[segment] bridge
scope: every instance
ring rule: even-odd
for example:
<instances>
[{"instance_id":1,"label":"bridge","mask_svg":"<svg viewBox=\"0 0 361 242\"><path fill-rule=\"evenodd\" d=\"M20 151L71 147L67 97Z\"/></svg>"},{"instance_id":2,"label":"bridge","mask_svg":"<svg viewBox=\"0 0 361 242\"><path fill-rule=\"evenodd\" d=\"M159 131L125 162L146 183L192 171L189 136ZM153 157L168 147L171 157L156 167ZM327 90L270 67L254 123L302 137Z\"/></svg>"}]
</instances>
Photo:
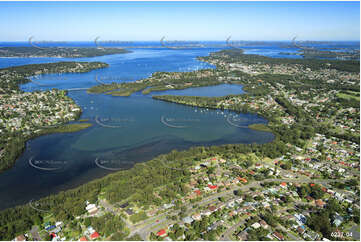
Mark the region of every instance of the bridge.
<instances>
[{"instance_id":1,"label":"bridge","mask_svg":"<svg viewBox=\"0 0 361 242\"><path fill-rule=\"evenodd\" d=\"M86 90L89 88L69 88L71 89L66 89L64 90L71 91L77 91L82 90Z\"/></svg>"}]
</instances>

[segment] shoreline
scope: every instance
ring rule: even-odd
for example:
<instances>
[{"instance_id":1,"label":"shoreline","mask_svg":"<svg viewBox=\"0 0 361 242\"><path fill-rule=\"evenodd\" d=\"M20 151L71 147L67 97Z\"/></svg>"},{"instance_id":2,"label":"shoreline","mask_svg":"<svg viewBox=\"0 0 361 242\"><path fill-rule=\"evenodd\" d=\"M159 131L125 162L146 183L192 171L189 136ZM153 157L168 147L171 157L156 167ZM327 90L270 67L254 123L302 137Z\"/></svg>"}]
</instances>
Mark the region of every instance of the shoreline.
<instances>
[{"instance_id":1,"label":"shoreline","mask_svg":"<svg viewBox=\"0 0 361 242\"><path fill-rule=\"evenodd\" d=\"M18 91L15 95L19 95L27 93L34 95L32 92L25 92L20 89L20 85L32 82L29 78L37 72L42 72L41 74L62 73L74 72L79 73L88 72L95 69L104 68L110 66L106 63L98 62L76 62L58 62L38 64L33 64L16 66L4 68L1 68L0 71L8 71L12 74L21 75L14 78L12 86L7 86L8 89ZM14 155L12 152L9 156L9 150L5 159L9 159L5 164L3 156L1 158L2 162L0 168L0 174L7 170L11 169L19 158L24 152L26 148L26 144L28 141L43 135L49 134L45 125L39 128L30 125L31 129L27 131L29 134L25 135L25 131L8 132L7 135L15 135L16 139L14 139L16 149ZM71 122L79 119L83 110L78 106L73 99L68 96L68 92L65 90L57 90L58 94L62 92L64 93L64 97L56 97L58 101L60 100L72 102L64 106L68 108L70 104L75 106L71 112L68 110L69 113L74 113L76 115L66 121L61 121L61 123L56 125L56 128L52 127L53 131L60 130L65 127ZM3 151L10 149L8 146L4 146ZM51 92L48 90L39 92L42 93ZM74 128L72 132L77 132ZM86 127L85 122L82 126ZM44 72L44 69L48 70ZM77 65L80 64L80 67ZM50 71L47 69L50 68Z\"/></svg>"}]
</instances>

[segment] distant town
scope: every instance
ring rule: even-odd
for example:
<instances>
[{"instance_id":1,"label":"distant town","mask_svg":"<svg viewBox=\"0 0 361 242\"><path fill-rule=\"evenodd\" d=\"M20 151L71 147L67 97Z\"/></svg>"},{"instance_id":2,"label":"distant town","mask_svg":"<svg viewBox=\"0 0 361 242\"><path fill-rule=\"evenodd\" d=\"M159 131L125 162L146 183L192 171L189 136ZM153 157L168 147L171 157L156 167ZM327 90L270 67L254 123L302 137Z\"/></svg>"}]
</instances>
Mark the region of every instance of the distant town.
<instances>
[{"instance_id":1,"label":"distant town","mask_svg":"<svg viewBox=\"0 0 361 242\"><path fill-rule=\"evenodd\" d=\"M0 47L0 57L5 57L10 58L8 57L31 58L47 57L60 58L76 58L91 57L107 55L114 54L122 54L132 52L121 48L100 48L102 47L94 48L85 48L63 47L47 47L45 48L36 46L34 42L31 47Z\"/></svg>"}]
</instances>

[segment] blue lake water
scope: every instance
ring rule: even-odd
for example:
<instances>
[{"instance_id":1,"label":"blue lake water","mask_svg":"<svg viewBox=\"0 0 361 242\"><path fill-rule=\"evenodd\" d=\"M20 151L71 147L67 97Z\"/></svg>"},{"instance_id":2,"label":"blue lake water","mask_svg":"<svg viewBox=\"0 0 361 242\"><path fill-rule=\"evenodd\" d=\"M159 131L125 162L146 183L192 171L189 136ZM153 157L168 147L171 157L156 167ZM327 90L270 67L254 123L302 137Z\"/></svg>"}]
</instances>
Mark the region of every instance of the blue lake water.
<instances>
[{"instance_id":1,"label":"blue lake water","mask_svg":"<svg viewBox=\"0 0 361 242\"><path fill-rule=\"evenodd\" d=\"M88 119L94 126L75 133L46 135L27 142L27 149L12 168L0 174L0 209L24 203L61 190L68 189L118 170L131 168L135 163L145 161L174 149L183 150L192 146L207 145L217 145L235 143L264 143L272 141L274 137L271 133L252 130L246 127L254 123L268 123L262 117L252 114L237 114L232 112L191 107L152 99L151 95L158 94L217 96L243 93L241 85L222 85L182 90L171 90L143 95L139 92L127 97L117 97L101 94L87 94L85 90L77 91L69 91L69 95L84 110L80 119ZM44 58L4 58L0 60L2 66L61 61L65 60L102 61L110 64L109 68L78 74L52 74L33 77L31 82L21 86L24 91L46 90L53 88L64 89L89 87L99 84L99 80L106 83L135 81L149 76L156 71L190 71L207 68L214 68L213 66L197 60L196 56L205 56L218 49L179 50L159 49L135 49L132 53L90 58L68 59Z\"/></svg>"}]
</instances>

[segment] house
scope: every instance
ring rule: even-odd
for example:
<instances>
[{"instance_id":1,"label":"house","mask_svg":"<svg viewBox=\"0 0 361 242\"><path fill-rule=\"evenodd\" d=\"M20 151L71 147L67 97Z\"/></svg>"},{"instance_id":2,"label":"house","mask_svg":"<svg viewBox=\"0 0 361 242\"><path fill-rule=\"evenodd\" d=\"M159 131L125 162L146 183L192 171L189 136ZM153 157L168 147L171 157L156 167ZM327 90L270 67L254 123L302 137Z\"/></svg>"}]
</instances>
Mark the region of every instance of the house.
<instances>
[{"instance_id":1,"label":"house","mask_svg":"<svg viewBox=\"0 0 361 242\"><path fill-rule=\"evenodd\" d=\"M261 227L261 225L257 222L251 225L251 227L255 229L257 229Z\"/></svg>"},{"instance_id":2,"label":"house","mask_svg":"<svg viewBox=\"0 0 361 242\"><path fill-rule=\"evenodd\" d=\"M125 203L121 204L123 205L118 206L123 209L127 207L128 205L129 207L129 203L127 202Z\"/></svg>"},{"instance_id":3,"label":"house","mask_svg":"<svg viewBox=\"0 0 361 242\"><path fill-rule=\"evenodd\" d=\"M97 213L98 211L98 209L95 204L88 204L86 208L86 210L87 210L89 214L93 215Z\"/></svg>"},{"instance_id":4,"label":"house","mask_svg":"<svg viewBox=\"0 0 361 242\"><path fill-rule=\"evenodd\" d=\"M162 206L166 209L168 209L174 206L175 205L171 203L169 204L165 204Z\"/></svg>"},{"instance_id":5,"label":"house","mask_svg":"<svg viewBox=\"0 0 361 242\"><path fill-rule=\"evenodd\" d=\"M263 166L261 164L257 163L255 165L256 170L257 169L261 169Z\"/></svg>"},{"instance_id":6,"label":"house","mask_svg":"<svg viewBox=\"0 0 361 242\"><path fill-rule=\"evenodd\" d=\"M94 208L96 208L96 205L94 204L88 204L86 207L87 212L88 211Z\"/></svg>"},{"instance_id":7,"label":"house","mask_svg":"<svg viewBox=\"0 0 361 242\"><path fill-rule=\"evenodd\" d=\"M95 231L92 226L89 226L87 229L86 233L89 234L91 234L95 232Z\"/></svg>"},{"instance_id":8,"label":"house","mask_svg":"<svg viewBox=\"0 0 361 242\"><path fill-rule=\"evenodd\" d=\"M328 189L327 193L332 195L335 194L335 191L331 190L332 189Z\"/></svg>"},{"instance_id":9,"label":"house","mask_svg":"<svg viewBox=\"0 0 361 242\"><path fill-rule=\"evenodd\" d=\"M96 207L88 211L90 215L94 215L98 212L98 208Z\"/></svg>"},{"instance_id":10,"label":"house","mask_svg":"<svg viewBox=\"0 0 361 242\"><path fill-rule=\"evenodd\" d=\"M162 229L157 232L157 236L161 237L165 237L167 234L166 235L166 230L164 229Z\"/></svg>"},{"instance_id":11,"label":"house","mask_svg":"<svg viewBox=\"0 0 361 242\"><path fill-rule=\"evenodd\" d=\"M201 214L199 213L197 213L193 215L192 218L197 221L201 220Z\"/></svg>"},{"instance_id":12,"label":"house","mask_svg":"<svg viewBox=\"0 0 361 242\"><path fill-rule=\"evenodd\" d=\"M194 191L199 197L201 195L201 191L198 189Z\"/></svg>"},{"instance_id":13,"label":"house","mask_svg":"<svg viewBox=\"0 0 361 242\"><path fill-rule=\"evenodd\" d=\"M233 208L235 206L235 202L233 199L232 201L228 202L227 207L229 208Z\"/></svg>"},{"instance_id":14,"label":"house","mask_svg":"<svg viewBox=\"0 0 361 242\"><path fill-rule=\"evenodd\" d=\"M191 217L187 216L189 217L185 217L183 220L183 222L187 224L190 224L194 221Z\"/></svg>"},{"instance_id":15,"label":"house","mask_svg":"<svg viewBox=\"0 0 361 242\"><path fill-rule=\"evenodd\" d=\"M283 182L279 185L283 188L286 188L287 187L287 183L285 182Z\"/></svg>"},{"instance_id":16,"label":"house","mask_svg":"<svg viewBox=\"0 0 361 242\"><path fill-rule=\"evenodd\" d=\"M267 202L262 202L262 205L265 209L270 208L270 204Z\"/></svg>"},{"instance_id":17,"label":"house","mask_svg":"<svg viewBox=\"0 0 361 242\"><path fill-rule=\"evenodd\" d=\"M336 192L335 191L334 196L335 196L337 200L342 201L344 200L343 195L343 194Z\"/></svg>"},{"instance_id":18,"label":"house","mask_svg":"<svg viewBox=\"0 0 361 242\"><path fill-rule=\"evenodd\" d=\"M296 218L296 222L301 226L306 223L307 219L306 218L303 214L295 214L294 217Z\"/></svg>"},{"instance_id":19,"label":"house","mask_svg":"<svg viewBox=\"0 0 361 242\"><path fill-rule=\"evenodd\" d=\"M326 203L324 202L320 199L316 200L315 199L315 203L317 207L323 208Z\"/></svg>"},{"instance_id":20,"label":"house","mask_svg":"<svg viewBox=\"0 0 361 242\"><path fill-rule=\"evenodd\" d=\"M26 241L26 239L24 235L20 235L16 237L15 240L16 241Z\"/></svg>"},{"instance_id":21,"label":"house","mask_svg":"<svg viewBox=\"0 0 361 242\"><path fill-rule=\"evenodd\" d=\"M58 241L58 237L59 238L55 233L51 233L50 235L51 241Z\"/></svg>"},{"instance_id":22,"label":"house","mask_svg":"<svg viewBox=\"0 0 361 242\"><path fill-rule=\"evenodd\" d=\"M210 206L208 209L212 212L213 212L217 210L217 207L215 206Z\"/></svg>"},{"instance_id":23,"label":"house","mask_svg":"<svg viewBox=\"0 0 361 242\"><path fill-rule=\"evenodd\" d=\"M344 220L342 216L340 216L337 212L336 215L334 217L333 224L337 227L338 227L342 224L343 220Z\"/></svg>"},{"instance_id":24,"label":"house","mask_svg":"<svg viewBox=\"0 0 361 242\"><path fill-rule=\"evenodd\" d=\"M269 227L267 223L263 220L260 220L259 223L264 229L267 229Z\"/></svg>"},{"instance_id":25,"label":"house","mask_svg":"<svg viewBox=\"0 0 361 242\"><path fill-rule=\"evenodd\" d=\"M55 226L58 227L63 225L63 222L59 221L55 223Z\"/></svg>"},{"instance_id":26,"label":"house","mask_svg":"<svg viewBox=\"0 0 361 242\"><path fill-rule=\"evenodd\" d=\"M156 215L156 214L158 211L158 209L155 209L148 211L147 214L150 218L151 217L155 215Z\"/></svg>"},{"instance_id":27,"label":"house","mask_svg":"<svg viewBox=\"0 0 361 242\"><path fill-rule=\"evenodd\" d=\"M239 177L238 180L244 183L247 183L248 182L246 178L243 178Z\"/></svg>"},{"instance_id":28,"label":"house","mask_svg":"<svg viewBox=\"0 0 361 242\"><path fill-rule=\"evenodd\" d=\"M209 211L204 211L206 212L202 212L201 215L210 216L212 213Z\"/></svg>"},{"instance_id":29,"label":"house","mask_svg":"<svg viewBox=\"0 0 361 242\"><path fill-rule=\"evenodd\" d=\"M276 238L281 241L284 240L284 236L278 232L276 230L272 235Z\"/></svg>"},{"instance_id":30,"label":"house","mask_svg":"<svg viewBox=\"0 0 361 242\"><path fill-rule=\"evenodd\" d=\"M92 239L96 239L100 237L98 236L100 236L98 232L95 231L95 232L90 235L91 240Z\"/></svg>"},{"instance_id":31,"label":"house","mask_svg":"<svg viewBox=\"0 0 361 242\"><path fill-rule=\"evenodd\" d=\"M84 236L83 236L78 240L81 241L88 241L86 237Z\"/></svg>"},{"instance_id":32,"label":"house","mask_svg":"<svg viewBox=\"0 0 361 242\"><path fill-rule=\"evenodd\" d=\"M305 232L303 236L304 238L308 238L313 241L319 240L317 239L320 237L316 232L312 231L308 231L306 234Z\"/></svg>"},{"instance_id":33,"label":"house","mask_svg":"<svg viewBox=\"0 0 361 242\"><path fill-rule=\"evenodd\" d=\"M298 233L302 235L305 231L304 226L298 226L297 229Z\"/></svg>"},{"instance_id":34,"label":"house","mask_svg":"<svg viewBox=\"0 0 361 242\"><path fill-rule=\"evenodd\" d=\"M217 187L219 186L215 185L208 184L208 188L210 188L212 190L217 189Z\"/></svg>"},{"instance_id":35,"label":"house","mask_svg":"<svg viewBox=\"0 0 361 242\"><path fill-rule=\"evenodd\" d=\"M133 210L130 208L129 208L124 211L130 216L134 214Z\"/></svg>"}]
</instances>

